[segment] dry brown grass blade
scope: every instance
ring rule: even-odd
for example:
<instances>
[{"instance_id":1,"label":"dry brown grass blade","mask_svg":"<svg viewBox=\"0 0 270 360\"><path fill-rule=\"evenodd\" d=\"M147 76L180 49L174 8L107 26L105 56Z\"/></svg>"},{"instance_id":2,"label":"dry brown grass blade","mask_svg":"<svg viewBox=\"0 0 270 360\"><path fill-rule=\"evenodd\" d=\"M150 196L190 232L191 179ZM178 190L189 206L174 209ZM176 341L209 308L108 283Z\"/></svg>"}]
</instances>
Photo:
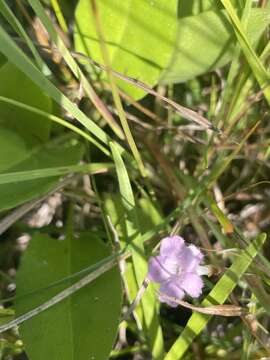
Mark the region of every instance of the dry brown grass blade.
<instances>
[{"instance_id":1,"label":"dry brown grass blade","mask_svg":"<svg viewBox=\"0 0 270 360\"><path fill-rule=\"evenodd\" d=\"M193 121L200 125L206 129L209 129L220 133L221 131L212 125L212 123L204 117L196 112L190 109L178 104L174 101L160 94L153 89L148 85L140 80L134 79L119 72L111 69L112 74L116 77L146 91L148 93L158 98L164 102L172 108L178 113L185 118L191 121ZM96 62L90 58L81 54L77 53L82 56L93 65L104 71L107 71L107 67L103 65Z\"/></svg>"},{"instance_id":2,"label":"dry brown grass blade","mask_svg":"<svg viewBox=\"0 0 270 360\"><path fill-rule=\"evenodd\" d=\"M177 103L174 101L160 94L153 89L145 83L139 80L130 77L112 69L108 70L116 77L139 88L163 101L166 105L166 107L170 107L179 114L186 119L194 122L198 124L204 128L204 129L208 129L216 132L221 133L222 131L214 126L210 121L201 115L194 111ZM108 71L107 67L94 61L94 60L87 56L81 53L73 51L69 51L71 55L75 58L83 59L87 61L91 64L103 71ZM51 52L51 48L44 46L40 46L39 44L35 44L44 50ZM21 41L21 39L16 39L16 41ZM53 51L59 51L54 48Z\"/></svg>"},{"instance_id":3,"label":"dry brown grass blade","mask_svg":"<svg viewBox=\"0 0 270 360\"><path fill-rule=\"evenodd\" d=\"M233 305L215 305L207 307L203 307L195 306L189 303L167 295L163 293L159 292L157 294L162 295L162 297L170 301L172 301L184 307L194 311L209 315L215 315L228 317L235 316L241 316L245 314L246 314L246 310L243 308L239 306Z\"/></svg>"}]
</instances>

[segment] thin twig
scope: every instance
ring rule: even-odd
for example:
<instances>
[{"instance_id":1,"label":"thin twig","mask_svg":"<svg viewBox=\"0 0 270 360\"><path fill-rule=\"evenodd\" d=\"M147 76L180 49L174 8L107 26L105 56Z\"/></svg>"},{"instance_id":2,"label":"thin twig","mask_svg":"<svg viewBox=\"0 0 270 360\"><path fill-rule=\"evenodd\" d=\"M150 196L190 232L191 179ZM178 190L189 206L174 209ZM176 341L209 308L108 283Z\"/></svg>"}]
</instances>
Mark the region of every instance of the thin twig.
<instances>
[{"instance_id":1,"label":"thin twig","mask_svg":"<svg viewBox=\"0 0 270 360\"><path fill-rule=\"evenodd\" d=\"M207 129L209 129L220 133L221 131L213 126L206 118L194 111L190 109L178 104L174 101L160 94L153 89L148 85L140 80L134 79L126 75L124 75L117 71L110 69L111 73L116 77L133 85L160 99L164 102L171 107L182 116L187 119L195 122ZM89 62L104 71L108 71L107 67L94 61L91 58L84 56ZM79 55L83 55L80 52Z\"/></svg>"},{"instance_id":2,"label":"thin twig","mask_svg":"<svg viewBox=\"0 0 270 360\"><path fill-rule=\"evenodd\" d=\"M117 232L113 224L109 215L107 215L107 221L111 231L113 235L114 240L116 247L117 250L120 251L121 251L121 247L119 237ZM121 274L123 274L125 270L125 261L123 259L119 259L119 266Z\"/></svg>"},{"instance_id":3,"label":"thin twig","mask_svg":"<svg viewBox=\"0 0 270 360\"><path fill-rule=\"evenodd\" d=\"M128 309L123 316L121 320L121 322L127 320L131 314L135 309L139 303L147 288L150 282L150 281L146 276L140 288L139 289L135 298Z\"/></svg>"},{"instance_id":4,"label":"thin twig","mask_svg":"<svg viewBox=\"0 0 270 360\"><path fill-rule=\"evenodd\" d=\"M205 128L214 131L218 133L222 133L222 131L214 126L211 122L201 115L194 111L190 109L178 104L174 101L160 94L153 89L148 85L141 81L130 77L121 73L96 62L88 56L78 52L70 51L70 54L75 58L83 59L87 61L91 64L103 71L108 71L112 73L116 77L139 88L152 95L160 99L172 108L183 117L191 121L193 121ZM51 52L52 50L50 47L40 45L35 43L35 45L41 48L46 51ZM21 39L15 38L16 41L21 42L25 42ZM55 46L53 46L53 51L59 51Z\"/></svg>"},{"instance_id":5,"label":"thin twig","mask_svg":"<svg viewBox=\"0 0 270 360\"><path fill-rule=\"evenodd\" d=\"M158 294L162 296L162 298L176 303L184 307L192 310L198 312L209 315L216 315L229 317L232 316L241 316L245 314L246 314L246 310L239 306L233 305L215 305L207 307L203 307L195 306L187 302L181 300L174 297L169 296L162 292L158 292Z\"/></svg>"},{"instance_id":6,"label":"thin twig","mask_svg":"<svg viewBox=\"0 0 270 360\"><path fill-rule=\"evenodd\" d=\"M112 232L114 238L115 244L116 242L118 249L119 247L118 251L120 248L120 242L118 234L111 220L110 216L107 215L107 219L110 229Z\"/></svg>"}]
</instances>

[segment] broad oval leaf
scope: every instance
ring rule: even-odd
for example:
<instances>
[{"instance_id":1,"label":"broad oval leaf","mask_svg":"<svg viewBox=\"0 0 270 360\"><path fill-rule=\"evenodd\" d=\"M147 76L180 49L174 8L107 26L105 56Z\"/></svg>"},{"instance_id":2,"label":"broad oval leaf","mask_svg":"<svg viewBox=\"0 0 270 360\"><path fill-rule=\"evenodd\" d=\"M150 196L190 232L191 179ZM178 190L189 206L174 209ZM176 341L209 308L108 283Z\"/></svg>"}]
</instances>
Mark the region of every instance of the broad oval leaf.
<instances>
[{"instance_id":1,"label":"broad oval leaf","mask_svg":"<svg viewBox=\"0 0 270 360\"><path fill-rule=\"evenodd\" d=\"M234 30L224 10L220 11L208 11L192 16L185 17L179 19L177 39L174 52L167 70L165 70L161 77L162 83L172 83L183 82L217 68L224 66L232 59L235 42ZM258 40L262 33L270 22L270 13L269 9L255 9L254 7L251 11L247 26L247 35L252 43Z\"/></svg>"},{"instance_id":2,"label":"broad oval leaf","mask_svg":"<svg viewBox=\"0 0 270 360\"><path fill-rule=\"evenodd\" d=\"M40 90L38 86L29 78L10 62L6 62L0 69L0 95L9 98L14 99L50 113L52 112L52 100ZM47 121L42 117L25 110L19 109L11 105L1 102L0 105L0 123L6 127L14 129L25 137L26 137L34 143L47 140L49 136L51 126L51 122Z\"/></svg>"},{"instance_id":3,"label":"broad oval leaf","mask_svg":"<svg viewBox=\"0 0 270 360\"><path fill-rule=\"evenodd\" d=\"M167 65L172 53L175 43L177 11L177 1L151 0L144 1L138 0L104 0L102 1L97 1L97 7L101 19L101 23L110 57L110 62L113 69L132 77L143 81L152 86L158 82L161 72ZM99 63L104 63L96 30L94 13L93 15L91 8L91 2L88 0L80 0L77 7L75 15L75 20L76 26L74 32L75 47L77 51L81 52L89 56ZM118 85L125 91L136 98L142 97L146 93L120 80L117 80Z\"/></svg>"},{"instance_id":4,"label":"broad oval leaf","mask_svg":"<svg viewBox=\"0 0 270 360\"><path fill-rule=\"evenodd\" d=\"M30 360L57 360L61 359L70 360L107 360L116 337L122 301L122 295L120 275L117 267L105 273L88 285L66 299L22 324L19 329L25 348ZM37 235L31 241L23 257L17 276L17 292L18 296L49 285L96 263L109 255L111 251L92 233L87 233L77 238L67 238L63 240L57 240L44 235ZM48 300L59 292L71 285L70 280L64 283L22 298L16 301L15 306L17 316L26 312Z\"/></svg>"}]
</instances>

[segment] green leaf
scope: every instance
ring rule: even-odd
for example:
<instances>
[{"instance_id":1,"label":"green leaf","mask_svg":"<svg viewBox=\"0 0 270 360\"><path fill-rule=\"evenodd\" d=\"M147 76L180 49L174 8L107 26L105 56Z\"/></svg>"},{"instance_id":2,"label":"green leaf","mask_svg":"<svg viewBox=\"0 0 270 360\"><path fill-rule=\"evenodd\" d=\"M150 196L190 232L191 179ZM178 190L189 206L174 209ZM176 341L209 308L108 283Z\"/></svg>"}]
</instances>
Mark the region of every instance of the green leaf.
<instances>
[{"instance_id":1,"label":"green leaf","mask_svg":"<svg viewBox=\"0 0 270 360\"><path fill-rule=\"evenodd\" d=\"M9 136L10 147L14 146L13 158L16 163L16 165L10 167L5 158L7 155L8 148L1 148L0 157L0 164L2 164L2 173L4 164L9 172L18 172L22 171L43 169L55 167L72 165L78 163L82 156L83 150L82 146L78 143L69 141L63 144L42 146L36 148L30 151L28 146L23 144L23 139L18 140L18 136ZM9 209L40 196L48 192L57 184L59 177L54 176L54 177L43 178L35 180L31 180L22 182L12 182L12 184L4 184L0 185L0 211ZM25 151L18 155L17 152L21 148ZM20 162L16 160L16 156L21 157Z\"/></svg>"},{"instance_id":2,"label":"green leaf","mask_svg":"<svg viewBox=\"0 0 270 360\"><path fill-rule=\"evenodd\" d=\"M52 110L52 100L40 90L37 85L32 82L27 76L11 63L7 61L0 69L0 95L19 101L50 113ZM51 124L50 122L46 121L42 117L25 110L15 108L15 107L9 104L0 103L0 124L2 124L6 127L14 129L25 136L37 143L37 141L46 141L49 136Z\"/></svg>"},{"instance_id":3,"label":"green leaf","mask_svg":"<svg viewBox=\"0 0 270 360\"><path fill-rule=\"evenodd\" d=\"M178 10L178 16L181 17L185 17L195 15L197 15L203 12L210 11L215 11L223 9L223 8L222 4L218 1L214 0L192 0L188 1L179 1ZM239 0L230 0L234 7L240 6L239 5Z\"/></svg>"},{"instance_id":4,"label":"green leaf","mask_svg":"<svg viewBox=\"0 0 270 360\"><path fill-rule=\"evenodd\" d=\"M151 200L150 198L140 198L138 202L137 209L138 207L138 214L142 233L146 233L147 231L152 230L155 226L160 224L162 221L162 216Z\"/></svg>"},{"instance_id":5,"label":"green leaf","mask_svg":"<svg viewBox=\"0 0 270 360\"><path fill-rule=\"evenodd\" d=\"M88 359L107 360L116 337L121 307L122 297L121 282L118 268L114 268L101 276L96 280L61 302L22 324L19 329L27 354L31 360L57 360L62 359L69 360L83 360ZM33 238L23 257L21 265L17 274L17 295L23 294L49 285L53 282L57 281L96 263L109 255L111 251L92 233L86 233L80 237L72 238L68 236L65 240L56 240L44 235L38 235ZM28 311L48 300L62 290L68 286L66 284L47 289L15 301L16 316Z\"/></svg>"},{"instance_id":6,"label":"green leaf","mask_svg":"<svg viewBox=\"0 0 270 360\"><path fill-rule=\"evenodd\" d=\"M178 14L180 18L199 14L206 11L211 11L220 9L222 7L220 3L218 1L214 0L197 0L183 1L179 0L178 10Z\"/></svg>"},{"instance_id":7,"label":"green leaf","mask_svg":"<svg viewBox=\"0 0 270 360\"><path fill-rule=\"evenodd\" d=\"M105 0L97 2L97 8L101 19L101 23L110 57L110 64L113 69L132 77L137 78L147 83L151 86L155 85L158 81L162 70L167 66L173 50L175 42L177 10L177 1L173 0L169 1L159 0L148 1L134 0ZM89 56L99 63L103 63L103 59L99 43L92 11L89 0L80 0L76 9L75 18L76 24L74 32L75 50ZM125 91L136 98L142 97L146 93L120 80L117 80L117 84Z\"/></svg>"},{"instance_id":8,"label":"green leaf","mask_svg":"<svg viewBox=\"0 0 270 360\"><path fill-rule=\"evenodd\" d=\"M9 168L13 167L24 160L29 156L29 148L23 138L15 132L4 128L4 127L0 126L0 173L4 171Z\"/></svg>"},{"instance_id":9,"label":"green leaf","mask_svg":"<svg viewBox=\"0 0 270 360\"><path fill-rule=\"evenodd\" d=\"M217 283L212 290L200 305L205 307L213 305L223 304L236 286L238 281L248 268L266 240L266 234L261 234L244 250L242 250L239 256L237 256L230 268L225 273ZM167 354L164 360L174 360L181 359L188 348L192 343L195 337L198 336L208 323L212 316L194 312L196 313L193 313L186 326Z\"/></svg>"},{"instance_id":10,"label":"green leaf","mask_svg":"<svg viewBox=\"0 0 270 360\"><path fill-rule=\"evenodd\" d=\"M1 68L3 64L4 65L7 60L5 56L0 52L0 66Z\"/></svg>"},{"instance_id":11,"label":"green leaf","mask_svg":"<svg viewBox=\"0 0 270 360\"><path fill-rule=\"evenodd\" d=\"M179 19L177 39L174 53L171 59L168 69L163 72L161 79L163 83L172 83L182 82L225 65L232 59L235 46L235 40L234 31L227 16L225 10L221 11L207 11L195 16L184 17ZM254 9L251 10L247 25L248 32L247 33L249 40L253 43L257 41L269 23L270 21L270 13L269 9Z\"/></svg>"}]
</instances>

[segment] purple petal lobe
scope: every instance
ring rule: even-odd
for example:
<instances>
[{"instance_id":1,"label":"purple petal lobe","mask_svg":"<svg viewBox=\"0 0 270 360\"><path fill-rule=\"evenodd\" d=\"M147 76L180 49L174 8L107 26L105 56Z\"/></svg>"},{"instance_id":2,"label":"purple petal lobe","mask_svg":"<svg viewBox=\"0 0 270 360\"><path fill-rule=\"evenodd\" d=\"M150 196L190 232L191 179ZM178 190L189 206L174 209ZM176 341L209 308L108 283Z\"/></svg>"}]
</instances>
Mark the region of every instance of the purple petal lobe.
<instances>
[{"instance_id":1,"label":"purple petal lobe","mask_svg":"<svg viewBox=\"0 0 270 360\"><path fill-rule=\"evenodd\" d=\"M185 273L181 278L181 280L179 280L179 284L184 291L190 296L195 298L200 296L202 292L203 284L203 282L200 276L195 273Z\"/></svg>"},{"instance_id":2,"label":"purple petal lobe","mask_svg":"<svg viewBox=\"0 0 270 360\"><path fill-rule=\"evenodd\" d=\"M186 247L186 245L183 249L179 262L185 271L186 272L194 272L195 270L200 264L203 258L203 254L201 252L196 246L192 245Z\"/></svg>"},{"instance_id":3,"label":"purple petal lobe","mask_svg":"<svg viewBox=\"0 0 270 360\"><path fill-rule=\"evenodd\" d=\"M156 256L158 257L151 257L149 260L149 265L148 276L147 274L148 279L154 282L156 282L161 283L165 281L170 277L170 273L167 272L163 265L161 256Z\"/></svg>"},{"instance_id":4,"label":"purple petal lobe","mask_svg":"<svg viewBox=\"0 0 270 360\"><path fill-rule=\"evenodd\" d=\"M178 236L170 236L172 237L168 237L164 238L161 242L160 251L161 256L168 257L179 257L183 249L184 245L184 239Z\"/></svg>"},{"instance_id":5,"label":"purple petal lobe","mask_svg":"<svg viewBox=\"0 0 270 360\"><path fill-rule=\"evenodd\" d=\"M174 297L180 300L184 297L184 291L176 284L175 280L168 280L168 281L162 284L160 288L160 291L161 293L159 298L161 302L164 302L173 307L179 306L178 305L176 302L169 300L162 295L163 294L168 295L166 296Z\"/></svg>"}]
</instances>

